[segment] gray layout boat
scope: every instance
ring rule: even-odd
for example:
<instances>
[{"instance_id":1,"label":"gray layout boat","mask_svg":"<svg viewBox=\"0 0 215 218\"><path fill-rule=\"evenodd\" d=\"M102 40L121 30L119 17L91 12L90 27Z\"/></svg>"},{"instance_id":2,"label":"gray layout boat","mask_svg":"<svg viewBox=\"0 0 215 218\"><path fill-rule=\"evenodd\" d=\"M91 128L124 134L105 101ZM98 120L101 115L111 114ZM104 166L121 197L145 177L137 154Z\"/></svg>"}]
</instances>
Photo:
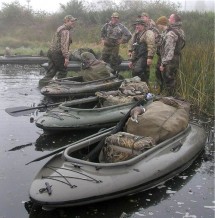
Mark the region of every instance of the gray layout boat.
<instances>
[{"instance_id":1,"label":"gray layout boat","mask_svg":"<svg viewBox=\"0 0 215 218\"><path fill-rule=\"evenodd\" d=\"M96 97L91 97L80 99L79 101L75 100L69 101L64 102L57 107L53 108L54 109L49 110L41 116L35 121L36 126L42 129L46 132L55 132L76 130L89 129L94 128L94 129L98 128L103 128L113 126L125 115L136 102L137 101L132 101L128 103L107 106L103 106L101 98L94 96ZM75 101L79 104L74 105Z\"/></svg>"}]
</instances>

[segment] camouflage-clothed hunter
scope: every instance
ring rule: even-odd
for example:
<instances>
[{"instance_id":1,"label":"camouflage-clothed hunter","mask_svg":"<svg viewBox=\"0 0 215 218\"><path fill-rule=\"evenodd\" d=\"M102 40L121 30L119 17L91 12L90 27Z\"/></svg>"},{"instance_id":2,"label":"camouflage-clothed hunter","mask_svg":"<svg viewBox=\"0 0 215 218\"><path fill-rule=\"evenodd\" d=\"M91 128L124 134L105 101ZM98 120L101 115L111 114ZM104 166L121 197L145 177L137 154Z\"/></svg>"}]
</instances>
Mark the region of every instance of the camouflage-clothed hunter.
<instances>
[{"instance_id":1,"label":"camouflage-clothed hunter","mask_svg":"<svg viewBox=\"0 0 215 218\"><path fill-rule=\"evenodd\" d=\"M104 40L104 46L102 52L102 60L110 64L111 68L115 71L118 71L119 64L120 64L122 60L121 59L119 56L119 46L120 48L119 40L122 40L122 43L127 43L131 38L131 33L123 24L119 23L114 24L110 22L108 22L102 27L101 32L101 39Z\"/></svg>"},{"instance_id":2,"label":"camouflage-clothed hunter","mask_svg":"<svg viewBox=\"0 0 215 218\"><path fill-rule=\"evenodd\" d=\"M157 29L156 24L154 21L155 20L150 19L149 14L145 12L143 12L140 16L140 18L144 20L147 26L147 29L152 30L153 34L154 32L156 47L158 43L159 42L160 34L159 30Z\"/></svg>"},{"instance_id":3,"label":"camouflage-clothed hunter","mask_svg":"<svg viewBox=\"0 0 215 218\"><path fill-rule=\"evenodd\" d=\"M185 36L184 32L181 27L181 22L176 22L176 23L169 25L169 26L164 34L162 38L162 41L160 46L161 64L164 67L164 71L162 73L162 78L166 89L169 95L173 95L175 94L176 74L179 67L179 63L181 54L181 50L182 50L185 44Z\"/></svg>"},{"instance_id":4,"label":"camouflage-clothed hunter","mask_svg":"<svg viewBox=\"0 0 215 218\"><path fill-rule=\"evenodd\" d=\"M107 78L114 75L111 73L111 69L104 61L96 59L96 58L92 53L88 52L83 52L81 55L81 59L83 64L82 67L82 68L79 74L82 76L84 81L89 81L102 79Z\"/></svg>"},{"instance_id":5,"label":"camouflage-clothed hunter","mask_svg":"<svg viewBox=\"0 0 215 218\"><path fill-rule=\"evenodd\" d=\"M66 71L67 66L64 66L65 62L65 58L69 60L70 53L69 55L69 49L70 45L72 42L71 27L68 26L64 24L62 26L58 27L58 28L53 37L52 40L50 47L47 54L49 59L48 68L45 77L40 80L39 83L40 87L46 85L57 73L57 78L62 78L66 77L67 72ZM71 17L75 20L76 18Z\"/></svg>"},{"instance_id":6,"label":"camouflage-clothed hunter","mask_svg":"<svg viewBox=\"0 0 215 218\"><path fill-rule=\"evenodd\" d=\"M147 26L147 28L153 32L155 37L155 41L156 47L159 43L160 37L160 33L156 26L154 21L152 20L150 20L150 22Z\"/></svg>"},{"instance_id":7,"label":"camouflage-clothed hunter","mask_svg":"<svg viewBox=\"0 0 215 218\"><path fill-rule=\"evenodd\" d=\"M148 83L150 74L149 66L147 66L147 59L153 59L156 49L155 42L155 38L154 34L151 30L147 29L144 29L142 32L134 33L129 43L129 51L132 51L132 55L131 59L134 67L133 66L132 72L132 76L138 76L142 79L141 80ZM142 45L142 54L140 55L138 55L136 51L134 50L136 45ZM145 46L145 50L144 48Z\"/></svg>"}]
</instances>

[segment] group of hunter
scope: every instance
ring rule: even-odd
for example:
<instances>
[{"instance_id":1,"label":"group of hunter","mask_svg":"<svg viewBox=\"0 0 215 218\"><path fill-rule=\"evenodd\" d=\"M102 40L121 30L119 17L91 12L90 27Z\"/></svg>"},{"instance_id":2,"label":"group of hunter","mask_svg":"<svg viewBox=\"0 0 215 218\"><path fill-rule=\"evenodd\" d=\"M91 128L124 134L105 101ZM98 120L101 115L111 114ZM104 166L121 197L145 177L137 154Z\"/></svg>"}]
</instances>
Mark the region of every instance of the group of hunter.
<instances>
[{"instance_id":1,"label":"group of hunter","mask_svg":"<svg viewBox=\"0 0 215 218\"><path fill-rule=\"evenodd\" d=\"M155 22L145 12L140 15L133 24L135 28L133 35L119 20L120 18L118 13L114 12L109 20L101 29L101 36L102 50L101 61L93 57L89 63L96 65L105 63L109 64L110 68L112 69L111 73L117 75L119 71L119 66L122 62L122 58L119 54L120 45L128 43L129 69L130 67L133 76L139 76L141 80L147 83L149 82L150 70L154 56L157 54L156 78L160 88L160 92L165 91L167 95L174 96L176 91L176 75L179 67L179 63L181 55L181 51L185 44L185 37L180 16L176 14L172 14L169 18L162 16ZM77 19L70 15L67 15L64 19L64 24L58 28L53 38L48 52L49 62L49 66L47 71L45 77L40 80L39 85L42 86L52 79L58 71L57 77L60 78L66 77L68 62L69 64L69 48L72 41L71 31L70 30L74 28Z\"/></svg>"}]
</instances>

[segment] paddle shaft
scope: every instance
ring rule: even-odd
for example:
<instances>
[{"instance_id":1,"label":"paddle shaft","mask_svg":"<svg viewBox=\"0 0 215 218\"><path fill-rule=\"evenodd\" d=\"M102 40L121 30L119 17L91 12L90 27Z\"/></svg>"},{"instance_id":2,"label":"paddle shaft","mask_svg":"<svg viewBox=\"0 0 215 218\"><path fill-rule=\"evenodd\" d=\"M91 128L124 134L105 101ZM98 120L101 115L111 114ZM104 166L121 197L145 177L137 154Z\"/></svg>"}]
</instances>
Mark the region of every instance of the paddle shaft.
<instances>
[{"instance_id":1,"label":"paddle shaft","mask_svg":"<svg viewBox=\"0 0 215 218\"><path fill-rule=\"evenodd\" d=\"M44 108L55 106L57 106L63 103L64 102L60 102L58 103L51 104L45 105L43 105L35 107L25 107L21 109L20 107L8 108L5 109L5 110L9 115L14 116L18 116L25 115L25 112L24 114L20 114L18 113L34 110ZM97 100L98 99L95 95L95 97L90 97L82 99L77 99L70 101L69 106L70 104L70 106L89 102L93 100Z\"/></svg>"},{"instance_id":2,"label":"paddle shaft","mask_svg":"<svg viewBox=\"0 0 215 218\"><path fill-rule=\"evenodd\" d=\"M69 144L52 152L48 154L33 160L25 164L26 165L30 164L30 163L42 160L55 154L59 153L67 148L67 147L72 146L73 146L84 141L89 140L97 136L106 132L112 131L111 130L115 127L111 127L102 131L100 131L94 134L84 138L75 142L71 144Z\"/></svg>"},{"instance_id":3,"label":"paddle shaft","mask_svg":"<svg viewBox=\"0 0 215 218\"><path fill-rule=\"evenodd\" d=\"M10 113L15 113L22 112L30 110L32 110L36 109L34 110L38 109L54 106L56 106L62 103L60 102L61 103L57 103L46 105L42 105L44 106L40 105L42 106L32 107L27 108L14 111L10 111Z\"/></svg>"}]
</instances>

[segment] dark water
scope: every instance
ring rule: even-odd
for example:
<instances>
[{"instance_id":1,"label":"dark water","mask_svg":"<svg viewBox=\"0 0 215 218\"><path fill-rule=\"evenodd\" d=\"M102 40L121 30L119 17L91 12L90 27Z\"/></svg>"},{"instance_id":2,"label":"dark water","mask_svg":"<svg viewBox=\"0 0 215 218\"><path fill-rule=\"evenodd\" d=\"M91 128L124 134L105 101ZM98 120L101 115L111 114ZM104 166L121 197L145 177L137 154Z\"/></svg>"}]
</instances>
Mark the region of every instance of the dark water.
<instances>
[{"instance_id":1,"label":"dark water","mask_svg":"<svg viewBox=\"0 0 215 218\"><path fill-rule=\"evenodd\" d=\"M21 106L29 106L36 105L44 99L37 88L38 80L42 77L41 72L42 70L36 66L0 66L0 97L1 101L0 110L0 115L1 119L0 126L0 196L0 218L25 218L29 216L24 206L24 202L29 200L28 193L31 183L35 175L48 159L33 163L29 165L25 165L27 162L46 154L53 150L84 137L90 133L84 132L75 132L45 136L43 135L43 131L36 127L34 122L30 123L30 115L17 117L11 116L5 112L5 108ZM214 187L214 165L213 122L208 119L204 118L202 122L208 132L209 138L204 151L190 168L173 179L158 187L135 195L104 202L81 207L61 209L50 212L37 210L31 217L48 218L46 217L58 218L63 217L76 218L97 217L113 218L126 217L137 218L141 217L162 218L168 218L172 217L177 218L207 218L214 217L215 210ZM43 113L39 112L31 115L37 117Z\"/></svg>"}]
</instances>

